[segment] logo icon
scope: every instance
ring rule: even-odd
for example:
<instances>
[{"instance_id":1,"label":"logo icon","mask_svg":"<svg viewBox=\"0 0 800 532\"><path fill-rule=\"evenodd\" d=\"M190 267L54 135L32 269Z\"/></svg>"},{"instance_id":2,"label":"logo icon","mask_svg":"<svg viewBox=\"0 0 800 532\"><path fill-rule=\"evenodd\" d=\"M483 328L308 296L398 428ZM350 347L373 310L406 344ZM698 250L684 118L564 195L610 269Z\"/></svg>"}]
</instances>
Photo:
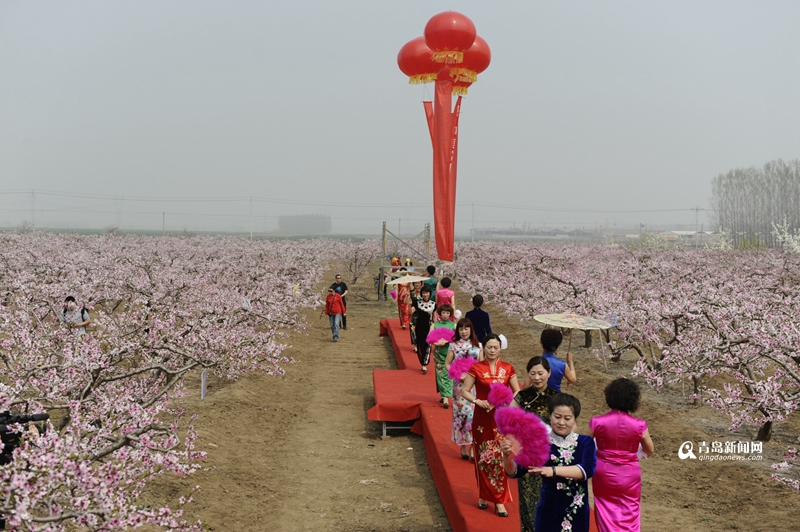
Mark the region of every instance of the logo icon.
<instances>
[{"instance_id":1,"label":"logo icon","mask_svg":"<svg viewBox=\"0 0 800 532\"><path fill-rule=\"evenodd\" d=\"M688 458L695 459L697 458L693 451L693 444L691 441L687 441L682 443L678 451L678 455L681 460L684 460Z\"/></svg>"}]
</instances>

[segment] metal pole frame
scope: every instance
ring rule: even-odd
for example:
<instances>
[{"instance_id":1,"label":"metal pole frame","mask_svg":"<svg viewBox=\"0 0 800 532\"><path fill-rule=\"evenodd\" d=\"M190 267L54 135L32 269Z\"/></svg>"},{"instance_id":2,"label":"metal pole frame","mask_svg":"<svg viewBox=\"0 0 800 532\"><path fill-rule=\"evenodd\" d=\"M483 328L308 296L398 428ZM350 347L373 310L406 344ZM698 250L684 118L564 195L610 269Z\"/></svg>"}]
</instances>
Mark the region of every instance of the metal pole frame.
<instances>
[{"instance_id":1,"label":"metal pole frame","mask_svg":"<svg viewBox=\"0 0 800 532\"><path fill-rule=\"evenodd\" d=\"M378 294L378 298L382 303L385 301L384 292L385 282L384 277L387 266L386 262L387 254L387 235L391 236L416 255L423 256L428 263L432 262L430 252L431 248L430 223L426 223L425 228L419 233L413 236L409 240L422 236L426 247L424 251L417 249L406 240L400 237L387 229L387 223L385 220L382 225L382 245L381 264L379 273Z\"/></svg>"},{"instance_id":2,"label":"metal pole frame","mask_svg":"<svg viewBox=\"0 0 800 532\"><path fill-rule=\"evenodd\" d=\"M382 225L382 245L381 264L379 272L378 295L378 299L381 303L382 306L385 302L384 293L385 282L384 277L385 270L386 248L386 241L387 243L386 234L387 232L385 220Z\"/></svg>"}]
</instances>

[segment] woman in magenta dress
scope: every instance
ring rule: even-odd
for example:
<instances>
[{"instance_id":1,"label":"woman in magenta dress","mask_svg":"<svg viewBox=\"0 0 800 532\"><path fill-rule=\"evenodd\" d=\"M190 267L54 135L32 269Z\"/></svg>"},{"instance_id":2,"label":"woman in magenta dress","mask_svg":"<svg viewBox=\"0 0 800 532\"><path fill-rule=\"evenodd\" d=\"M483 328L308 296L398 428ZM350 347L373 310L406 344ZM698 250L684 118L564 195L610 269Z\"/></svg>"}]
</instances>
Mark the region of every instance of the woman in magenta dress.
<instances>
[{"instance_id":1,"label":"woman in magenta dress","mask_svg":"<svg viewBox=\"0 0 800 532\"><path fill-rule=\"evenodd\" d=\"M606 403L612 409L607 414L591 418L589 435L595 437L597 444L597 464L592 483L595 502L595 514L599 532L639 532L640 527L641 473L637 453L640 449L647 457L653 453L654 447L645 421L630 415L638 409L640 398L640 391L637 384L627 378L617 378L605 388Z\"/></svg>"},{"instance_id":2,"label":"woman in magenta dress","mask_svg":"<svg viewBox=\"0 0 800 532\"><path fill-rule=\"evenodd\" d=\"M479 491L478 508L485 509L490 501L495 504L495 514L501 517L509 517L504 505L512 500L503 464L503 456L500 445L502 439L498 432L494 417L493 407L487 400L491 383L500 383L510 387L514 395L519 391L519 385L513 365L500 360L501 348L501 341L498 335L490 334L484 338L484 360L472 365L463 382L461 396L475 405L472 428L476 473ZM475 395L470 391L475 387Z\"/></svg>"},{"instance_id":3,"label":"woman in magenta dress","mask_svg":"<svg viewBox=\"0 0 800 532\"><path fill-rule=\"evenodd\" d=\"M455 292L450 288L451 284L451 280L449 277L445 277L440 281L442 288L436 291L436 299L437 305L444 305L446 304L451 306L455 309L456 308L455 301Z\"/></svg>"}]
</instances>

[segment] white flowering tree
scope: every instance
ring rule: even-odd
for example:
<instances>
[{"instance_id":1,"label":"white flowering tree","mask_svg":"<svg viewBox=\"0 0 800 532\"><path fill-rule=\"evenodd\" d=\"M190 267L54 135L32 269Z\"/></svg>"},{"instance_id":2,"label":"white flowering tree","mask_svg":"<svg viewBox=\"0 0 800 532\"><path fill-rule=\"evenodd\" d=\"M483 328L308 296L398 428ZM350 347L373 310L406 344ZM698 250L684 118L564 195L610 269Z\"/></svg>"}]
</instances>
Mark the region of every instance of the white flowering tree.
<instances>
[{"instance_id":1,"label":"white flowering tree","mask_svg":"<svg viewBox=\"0 0 800 532\"><path fill-rule=\"evenodd\" d=\"M0 410L49 413L53 422L45 435L24 437L9 464L0 469L3 493L0 510L12 530L62 531L71 523L92 530L125 530L147 524L173 530L196 530L201 525L182 521L180 508L142 506L136 501L149 479L165 472L187 476L198 469L205 454L196 448L192 420L173 400L187 393L183 376L204 369L229 380L254 369L268 375L280 375L289 360L283 356L282 338L289 329L302 328L301 310L318 305L320 297L312 290L331 257L332 246L318 242L255 242L234 238L151 238L124 236L37 235L0 234L0 356L5 367L0 382ZM78 335L60 319L65 295L73 295L89 308L92 320L86 335Z\"/></svg>"}]
</instances>

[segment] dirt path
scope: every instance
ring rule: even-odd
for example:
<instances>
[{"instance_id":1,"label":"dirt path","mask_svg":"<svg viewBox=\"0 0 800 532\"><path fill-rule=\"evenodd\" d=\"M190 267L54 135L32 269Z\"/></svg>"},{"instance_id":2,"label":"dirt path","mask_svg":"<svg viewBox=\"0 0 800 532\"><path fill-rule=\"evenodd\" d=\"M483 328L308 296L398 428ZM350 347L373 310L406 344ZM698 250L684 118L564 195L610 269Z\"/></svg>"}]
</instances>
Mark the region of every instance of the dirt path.
<instances>
[{"instance_id":1,"label":"dirt path","mask_svg":"<svg viewBox=\"0 0 800 532\"><path fill-rule=\"evenodd\" d=\"M206 400L192 399L185 401L187 407L200 413L197 423L200 447L208 449L208 463L216 469L199 473L190 482L164 478L154 495L173 498L196 483L203 487L187 510L189 519L201 519L209 530L244 531L297 531L316 530L417 532L450 529L431 478L421 438L406 431L394 432L389 439L382 440L380 426L366 419L366 410L373 405L372 369L397 367L389 340L378 336L379 320L396 316L396 305L390 301L382 305L376 301L360 302L349 300L349 330L341 332L340 341L333 344L327 318L319 319L319 310L306 313L311 327L305 332L295 332L288 341L293 346L285 353L299 361L287 367L285 378L272 378L251 374L234 383L212 380Z\"/></svg>"},{"instance_id":2,"label":"dirt path","mask_svg":"<svg viewBox=\"0 0 800 532\"><path fill-rule=\"evenodd\" d=\"M309 330L292 333L288 355L298 360L282 379L251 374L234 383L211 380L207 399L191 398L184 401L189 410L198 412L199 448L208 449L210 470L199 473L189 481L163 478L148 496L153 500L173 502L197 484L203 487L186 510L187 518L202 520L208 530L243 531L295 531L414 532L451 530L430 476L421 437L402 431L382 441L379 425L366 419L366 410L373 405L371 370L396 366L388 339L377 337L379 319L397 316L394 302L350 301L349 330L342 332L339 343L332 343L326 319L318 319L319 311L308 312ZM683 441L751 439L751 433L728 434L726 420L707 407L696 409L678 391L656 394L644 385L645 400L639 415L647 420L656 446L656 455L643 463L643 531L798 530L796 520L800 496L768 479L768 466L798 431L798 421L778 425L774 442L765 444L763 462L703 462L678 460L677 449ZM634 361L628 357L608 371L584 348L582 336L573 340L580 382L566 390L580 397L584 408L577 428L585 432L590 418L606 411L601 389L617 374L629 375ZM488 305L495 331L508 335L510 348L503 356L522 372L529 357L540 352L536 340L541 329L536 325L523 325ZM460 292L457 297L463 310L468 297Z\"/></svg>"}]
</instances>

